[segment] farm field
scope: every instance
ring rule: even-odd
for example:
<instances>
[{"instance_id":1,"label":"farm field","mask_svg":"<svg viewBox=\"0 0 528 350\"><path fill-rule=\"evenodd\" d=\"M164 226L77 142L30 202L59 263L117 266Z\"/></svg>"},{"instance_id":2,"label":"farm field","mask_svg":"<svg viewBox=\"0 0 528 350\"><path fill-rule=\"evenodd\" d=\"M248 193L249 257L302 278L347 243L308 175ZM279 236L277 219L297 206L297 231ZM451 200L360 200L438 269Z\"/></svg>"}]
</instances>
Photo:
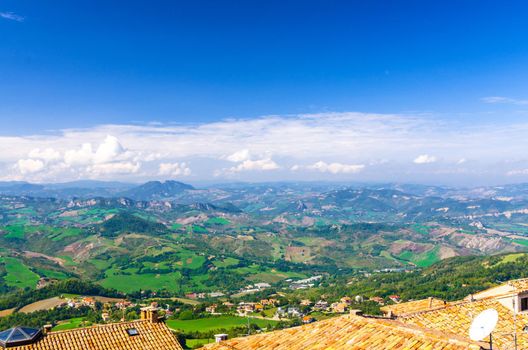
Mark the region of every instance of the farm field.
<instances>
[{"instance_id":1,"label":"farm field","mask_svg":"<svg viewBox=\"0 0 528 350\"><path fill-rule=\"evenodd\" d=\"M214 342L214 339L186 339L186 345L187 347L192 349L200 347L206 344L208 344Z\"/></svg>"},{"instance_id":2,"label":"farm field","mask_svg":"<svg viewBox=\"0 0 528 350\"><path fill-rule=\"evenodd\" d=\"M165 274L152 274L154 273L139 274L134 272L130 272L126 274L114 274L111 272L107 272L105 279L98 282L106 288L112 288L123 292L128 293L140 290L160 290L179 291L180 288L179 283L181 276L180 272L176 272Z\"/></svg>"},{"instance_id":3,"label":"farm field","mask_svg":"<svg viewBox=\"0 0 528 350\"><path fill-rule=\"evenodd\" d=\"M219 317L204 318L192 320L167 320L166 322L169 328L186 332L199 331L206 331L220 329L229 329L235 327L247 325L247 318L232 316L221 316ZM268 320L256 318L250 318L250 323L263 328L267 327L271 325L275 325L278 321Z\"/></svg>"},{"instance_id":4,"label":"farm field","mask_svg":"<svg viewBox=\"0 0 528 350\"><path fill-rule=\"evenodd\" d=\"M48 310L53 308L65 302L67 298L72 298L79 297L79 295L69 294L63 294L63 298L57 297L59 296L41 300L24 306L18 311L24 313L28 313L37 311L42 310ZM118 302L123 299L98 296L86 296L102 303L109 302Z\"/></svg>"},{"instance_id":5,"label":"farm field","mask_svg":"<svg viewBox=\"0 0 528 350\"><path fill-rule=\"evenodd\" d=\"M47 310L55 307L63 303L65 300L58 297L55 297L43 300L42 300L26 305L19 310L19 312L24 313L28 313L37 311L42 310Z\"/></svg>"},{"instance_id":6,"label":"farm field","mask_svg":"<svg viewBox=\"0 0 528 350\"><path fill-rule=\"evenodd\" d=\"M7 274L4 278L5 283L10 286L20 288L34 288L39 280L39 275L38 275L32 271L18 259L10 257L4 257L0 259L0 263L4 263Z\"/></svg>"},{"instance_id":7,"label":"farm field","mask_svg":"<svg viewBox=\"0 0 528 350\"><path fill-rule=\"evenodd\" d=\"M74 318L67 320L59 322L60 323L51 330L55 331L67 330L71 329L78 328L83 326L84 318L82 317L77 317L79 318Z\"/></svg>"},{"instance_id":8,"label":"farm field","mask_svg":"<svg viewBox=\"0 0 528 350\"><path fill-rule=\"evenodd\" d=\"M439 253L440 247L436 247L428 251L421 253L414 253L410 251L405 251L401 253L398 257L403 260L411 262L420 267L428 267L436 262L440 261Z\"/></svg>"},{"instance_id":9,"label":"farm field","mask_svg":"<svg viewBox=\"0 0 528 350\"><path fill-rule=\"evenodd\" d=\"M3 317L11 315L16 309L17 308L10 308L12 309L8 309L2 310L0 312L0 318Z\"/></svg>"}]
</instances>

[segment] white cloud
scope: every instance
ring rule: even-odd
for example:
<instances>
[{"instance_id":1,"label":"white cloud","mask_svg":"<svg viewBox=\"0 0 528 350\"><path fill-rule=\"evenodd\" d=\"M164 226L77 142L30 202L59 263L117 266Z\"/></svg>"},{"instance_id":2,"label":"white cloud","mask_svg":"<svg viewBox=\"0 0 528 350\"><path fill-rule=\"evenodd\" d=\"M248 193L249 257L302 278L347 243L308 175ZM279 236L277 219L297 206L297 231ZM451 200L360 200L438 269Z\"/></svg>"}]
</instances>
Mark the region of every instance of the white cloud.
<instances>
[{"instance_id":1,"label":"white cloud","mask_svg":"<svg viewBox=\"0 0 528 350\"><path fill-rule=\"evenodd\" d=\"M216 173L218 174L216 175L224 173L227 174L237 173L245 171L262 171L275 170L281 168L276 162L272 160L270 155L268 155L257 157L253 156L248 149L243 149L233 153L226 157L220 157L232 162L239 164L228 169L224 169Z\"/></svg>"},{"instance_id":2,"label":"white cloud","mask_svg":"<svg viewBox=\"0 0 528 350\"><path fill-rule=\"evenodd\" d=\"M233 162L240 162L251 159L250 158L250 153L248 149L245 149L238 151L226 157L227 160Z\"/></svg>"},{"instance_id":3,"label":"white cloud","mask_svg":"<svg viewBox=\"0 0 528 350\"><path fill-rule=\"evenodd\" d=\"M159 166L159 170L158 174L160 175L167 176L187 176L191 174L191 170L184 161L180 163L176 162L174 163L161 163Z\"/></svg>"},{"instance_id":4,"label":"white cloud","mask_svg":"<svg viewBox=\"0 0 528 350\"><path fill-rule=\"evenodd\" d=\"M39 148L35 148L29 152L28 157L33 158L40 159L47 162L57 161L57 160L61 159L61 153L57 151L52 148L47 148L42 150Z\"/></svg>"},{"instance_id":5,"label":"white cloud","mask_svg":"<svg viewBox=\"0 0 528 350\"><path fill-rule=\"evenodd\" d=\"M362 164L344 164L335 162L333 163L327 163L323 161L319 161L314 164L306 167L307 169L316 170L324 173L328 172L334 174L344 173L345 174L351 174L361 172L366 166Z\"/></svg>"},{"instance_id":6,"label":"white cloud","mask_svg":"<svg viewBox=\"0 0 528 350\"><path fill-rule=\"evenodd\" d=\"M94 156L92 146L90 143L84 143L79 149L69 150L65 152L64 160L66 164L71 166L82 165L86 165L92 162Z\"/></svg>"},{"instance_id":7,"label":"white cloud","mask_svg":"<svg viewBox=\"0 0 528 350\"><path fill-rule=\"evenodd\" d=\"M97 163L87 169L89 173L95 176L102 175L125 174L134 174L138 172L141 166L141 163L125 162L117 162L113 163Z\"/></svg>"},{"instance_id":8,"label":"white cloud","mask_svg":"<svg viewBox=\"0 0 528 350\"><path fill-rule=\"evenodd\" d=\"M442 163L446 172L462 168L457 164L463 149L465 159L471 159L472 174L485 174L496 181L500 176L509 179L499 165L505 162L515 163L518 169L528 169L526 154L528 147L528 122L517 123L502 119L492 123L477 122L465 124L449 119L444 120L427 116L385 115L347 112L284 116L272 116L250 119L235 119L199 124L117 125L101 125L91 128L62 130L52 134L21 136L0 136L0 171L3 178L45 181L66 181L87 177L105 176L117 180L147 180L160 176L160 165L179 163L183 159L192 162L192 174L195 179L210 179L213 173L228 177L236 173L238 178L246 180L299 179L307 175L318 179L332 173L330 169L345 174L353 174L354 169L345 165L369 165L354 179L371 180L413 181L420 179L431 181L429 176L438 168L413 166L409 159L421 164L442 159L453 161ZM40 171L21 173L18 161L29 160L43 162ZM316 164L322 159L336 162L318 166L325 171L307 167ZM246 174L249 170L275 170Z\"/></svg>"},{"instance_id":9,"label":"white cloud","mask_svg":"<svg viewBox=\"0 0 528 350\"><path fill-rule=\"evenodd\" d=\"M25 18L12 12L0 12L0 18L4 18L5 19L19 22L23 22Z\"/></svg>"},{"instance_id":10,"label":"white cloud","mask_svg":"<svg viewBox=\"0 0 528 350\"><path fill-rule=\"evenodd\" d=\"M264 158L266 159L252 160L248 160L250 159L245 160L236 166L229 169L230 172L235 173L245 171L266 171L279 169L279 165L270 158Z\"/></svg>"},{"instance_id":11,"label":"white cloud","mask_svg":"<svg viewBox=\"0 0 528 350\"><path fill-rule=\"evenodd\" d=\"M16 167L20 172L21 174L25 174L38 172L44 169L44 163L42 160L26 159L21 159L17 161Z\"/></svg>"},{"instance_id":12,"label":"white cloud","mask_svg":"<svg viewBox=\"0 0 528 350\"><path fill-rule=\"evenodd\" d=\"M105 139L99 146L93 157L94 163L99 164L106 163L114 161L119 158L127 158L123 156L126 155L126 151L119 141L115 136L107 135Z\"/></svg>"},{"instance_id":13,"label":"white cloud","mask_svg":"<svg viewBox=\"0 0 528 350\"><path fill-rule=\"evenodd\" d=\"M489 97L485 97L481 99L482 102L490 104L503 104L522 105L528 105L528 100L518 99L500 96L491 96Z\"/></svg>"},{"instance_id":14,"label":"white cloud","mask_svg":"<svg viewBox=\"0 0 528 350\"><path fill-rule=\"evenodd\" d=\"M462 158L458 160L457 163L458 165L463 164L467 162L467 159L466 158Z\"/></svg>"},{"instance_id":15,"label":"white cloud","mask_svg":"<svg viewBox=\"0 0 528 350\"><path fill-rule=\"evenodd\" d=\"M506 174L509 176L526 175L528 175L528 169L519 169L515 170L512 170L507 172Z\"/></svg>"},{"instance_id":16,"label":"white cloud","mask_svg":"<svg viewBox=\"0 0 528 350\"><path fill-rule=\"evenodd\" d=\"M422 154L415 158L413 161L416 164L424 164L433 163L437 161L437 157L426 154Z\"/></svg>"}]
</instances>

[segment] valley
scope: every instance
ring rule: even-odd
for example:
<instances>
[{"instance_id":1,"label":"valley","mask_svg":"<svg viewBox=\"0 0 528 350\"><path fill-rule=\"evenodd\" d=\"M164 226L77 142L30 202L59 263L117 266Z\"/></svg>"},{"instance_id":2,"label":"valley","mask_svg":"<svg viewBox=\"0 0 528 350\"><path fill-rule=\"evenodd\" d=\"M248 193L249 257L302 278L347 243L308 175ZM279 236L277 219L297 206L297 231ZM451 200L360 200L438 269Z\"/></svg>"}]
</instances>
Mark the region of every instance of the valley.
<instances>
[{"instance_id":1,"label":"valley","mask_svg":"<svg viewBox=\"0 0 528 350\"><path fill-rule=\"evenodd\" d=\"M518 197L505 200L502 193L509 193L509 188L484 191L486 196L475 196L475 190L433 188L405 185L347 186L336 184L239 184L197 189L189 185L170 181L165 183L154 182L134 187L102 188L62 191L56 185L48 193L44 185L0 185L0 273L3 292L46 285L52 281L70 278L80 278L126 294L151 293L174 296L184 296L191 293L212 293L235 294L255 283L264 283L279 287L287 286L289 281L321 274L328 276L353 274L365 270L423 268L448 257L525 251L528 245L528 230L525 224L528 214L528 195L520 190Z\"/></svg>"}]
</instances>

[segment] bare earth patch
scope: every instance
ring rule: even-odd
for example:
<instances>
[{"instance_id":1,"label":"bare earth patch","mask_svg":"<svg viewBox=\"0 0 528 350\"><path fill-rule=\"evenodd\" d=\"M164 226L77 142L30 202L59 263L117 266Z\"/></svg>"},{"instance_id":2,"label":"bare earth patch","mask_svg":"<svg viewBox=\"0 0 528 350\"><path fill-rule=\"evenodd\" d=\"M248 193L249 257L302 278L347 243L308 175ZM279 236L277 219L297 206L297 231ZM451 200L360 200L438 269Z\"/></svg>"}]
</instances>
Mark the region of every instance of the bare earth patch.
<instances>
[{"instance_id":1,"label":"bare earth patch","mask_svg":"<svg viewBox=\"0 0 528 350\"><path fill-rule=\"evenodd\" d=\"M60 265L60 266L64 266L65 260L60 258L54 257L53 257L40 253L28 251L24 251L24 255L29 258L38 258L38 257L47 259L56 263Z\"/></svg>"},{"instance_id":2,"label":"bare earth patch","mask_svg":"<svg viewBox=\"0 0 528 350\"><path fill-rule=\"evenodd\" d=\"M15 308L10 308L12 309L8 309L2 310L0 312L0 317L3 317L11 315L15 310Z\"/></svg>"}]
</instances>

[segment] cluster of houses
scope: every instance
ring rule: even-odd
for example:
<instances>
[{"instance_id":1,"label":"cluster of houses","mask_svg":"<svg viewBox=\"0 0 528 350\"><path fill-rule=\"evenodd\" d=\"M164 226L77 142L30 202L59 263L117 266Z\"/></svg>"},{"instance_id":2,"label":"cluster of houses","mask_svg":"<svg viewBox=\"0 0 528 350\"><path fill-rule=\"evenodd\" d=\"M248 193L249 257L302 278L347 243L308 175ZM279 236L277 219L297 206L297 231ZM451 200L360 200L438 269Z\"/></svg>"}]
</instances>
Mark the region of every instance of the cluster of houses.
<instances>
[{"instance_id":1,"label":"cluster of houses","mask_svg":"<svg viewBox=\"0 0 528 350\"><path fill-rule=\"evenodd\" d=\"M225 294L221 292L217 291L216 292L204 293L196 293L194 292L185 294L185 297L189 299L197 299L216 298L225 296Z\"/></svg>"},{"instance_id":2,"label":"cluster of houses","mask_svg":"<svg viewBox=\"0 0 528 350\"><path fill-rule=\"evenodd\" d=\"M291 290L304 289L308 289L314 287L315 283L323 278L323 276L319 275L300 280L293 281L289 280L285 280L288 282L291 282L289 287Z\"/></svg>"},{"instance_id":3,"label":"cluster of houses","mask_svg":"<svg viewBox=\"0 0 528 350\"><path fill-rule=\"evenodd\" d=\"M278 299L272 298L265 299L255 302L242 301L236 304L227 301L220 304L215 303L206 307L205 311L213 315L219 315L219 304L225 309L232 310L239 316L245 317L253 314L260 313L265 310L274 310L274 314L267 314L275 319L291 318L301 318L304 323L310 323L316 320L312 315L315 313L336 314L341 314L346 313L354 309L353 305L364 301L363 297L358 295L353 298L345 296L332 303L325 300L325 296L316 302L306 299L301 300L298 305L282 305ZM385 300L379 296L368 299L377 302L381 305L385 305ZM399 302L399 296L390 296L391 300L395 303Z\"/></svg>"},{"instance_id":4,"label":"cluster of houses","mask_svg":"<svg viewBox=\"0 0 528 350\"><path fill-rule=\"evenodd\" d=\"M62 301L56 307L67 307L71 308L90 307L95 307L97 300L96 298L87 296L76 296L78 297L64 298L61 297ZM130 307L134 307L136 305L126 300L121 300L114 303L113 304L115 307L121 310L126 309Z\"/></svg>"}]
</instances>

